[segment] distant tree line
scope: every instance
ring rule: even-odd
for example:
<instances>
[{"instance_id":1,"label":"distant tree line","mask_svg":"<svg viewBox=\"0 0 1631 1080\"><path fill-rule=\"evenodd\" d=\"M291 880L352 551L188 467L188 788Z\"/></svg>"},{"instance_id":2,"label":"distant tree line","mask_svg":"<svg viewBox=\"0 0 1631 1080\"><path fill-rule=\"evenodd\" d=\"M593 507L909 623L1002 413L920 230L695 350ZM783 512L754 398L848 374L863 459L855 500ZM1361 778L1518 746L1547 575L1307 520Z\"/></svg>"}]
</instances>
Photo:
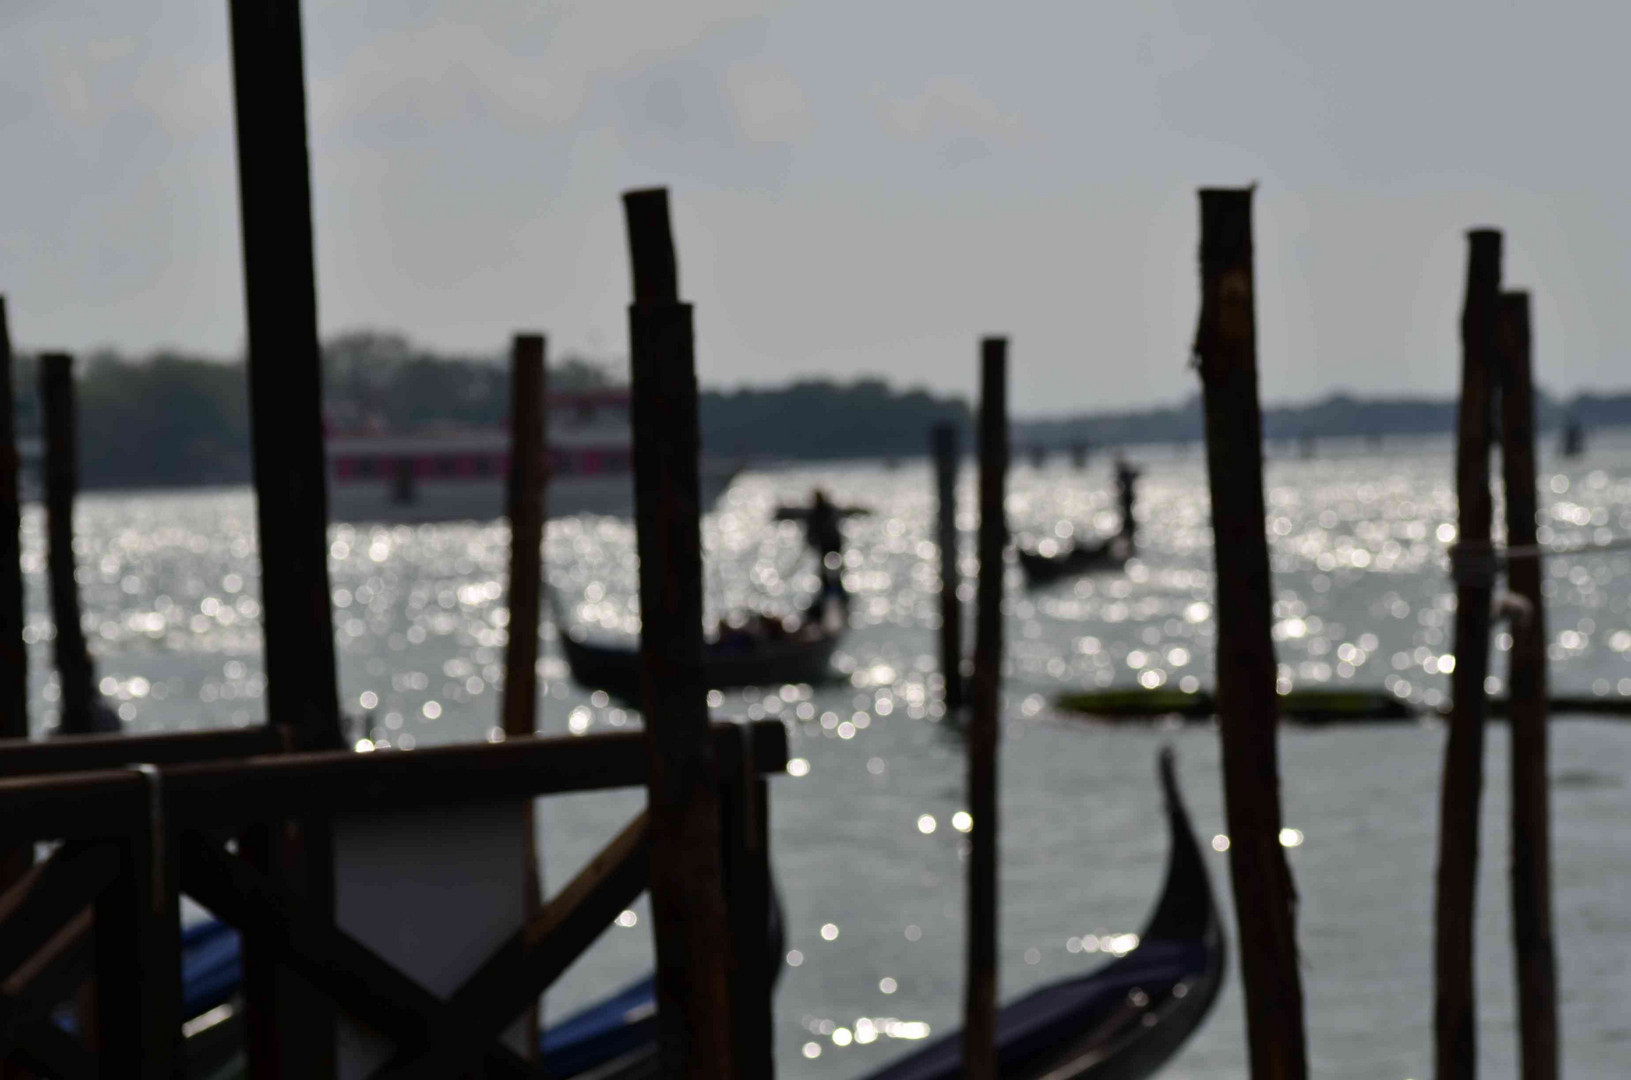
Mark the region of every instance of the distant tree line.
<instances>
[{"instance_id":1,"label":"distant tree line","mask_svg":"<svg viewBox=\"0 0 1631 1080\"><path fill-rule=\"evenodd\" d=\"M247 482L250 476L247 381L241 363L165 352L136 360L101 351L83 359L78 368L81 477L86 487L169 486ZM949 420L965 428L965 445L972 447L968 404L919 389L897 390L880 378L851 381L802 380L783 387L703 391L700 408L703 445L712 453L758 461L917 456L925 451L930 427ZM507 422L508 366L501 354L449 356L428 351L396 333L356 332L338 336L324 346L325 408L331 430L430 431L438 428L499 426ZM1266 409L1264 430L1269 438L1445 433L1454 429L1455 403L1423 399L1360 399L1340 394L1316 403ZM1101 446L1193 441L1203 433L1199 401L1196 397L1174 406L1015 423L1015 446L1061 448L1083 443ZM1631 394L1582 396L1565 405L1542 395L1538 404L1543 428L1572 415L1588 428L1631 424ZM563 390L602 387L619 382L607 364L568 354L550 367L550 387ZM35 364L24 354L14 365L19 436L39 437Z\"/></svg>"}]
</instances>

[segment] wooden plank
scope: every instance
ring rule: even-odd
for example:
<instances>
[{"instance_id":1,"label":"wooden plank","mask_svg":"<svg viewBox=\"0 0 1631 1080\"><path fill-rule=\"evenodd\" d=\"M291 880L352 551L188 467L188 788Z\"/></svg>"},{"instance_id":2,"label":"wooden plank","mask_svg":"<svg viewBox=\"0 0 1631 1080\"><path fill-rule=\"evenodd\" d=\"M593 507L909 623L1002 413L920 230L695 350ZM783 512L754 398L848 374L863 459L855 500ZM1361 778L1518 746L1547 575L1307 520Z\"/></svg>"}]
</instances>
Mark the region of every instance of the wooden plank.
<instances>
[{"instance_id":1,"label":"wooden plank","mask_svg":"<svg viewBox=\"0 0 1631 1080\"><path fill-rule=\"evenodd\" d=\"M169 811L176 823L194 827L242 825L276 813L326 813L434 806L636 786L645 780L647 761L641 732L617 732L576 737L522 737L499 744L462 744L402 752L298 754L241 761L180 766L164 770ZM759 768L774 772L785 768L785 732L778 721L753 725ZM741 759L728 743L727 725L715 725L710 735L719 769L730 767ZM0 783L0 797L8 784Z\"/></svg>"},{"instance_id":2,"label":"wooden plank","mask_svg":"<svg viewBox=\"0 0 1631 1080\"><path fill-rule=\"evenodd\" d=\"M44 440L44 481L49 592L55 626L54 655L61 686L58 730L67 733L87 733L96 729L95 703L97 696L93 667L84 633L75 571L73 511L78 479L77 428L71 356L61 353L46 353L39 358L39 388Z\"/></svg>"},{"instance_id":3,"label":"wooden plank","mask_svg":"<svg viewBox=\"0 0 1631 1080\"><path fill-rule=\"evenodd\" d=\"M0 992L13 998L26 1000L46 1011L65 999L90 974L93 956L93 909L87 905L66 922L29 958L11 970L0 984Z\"/></svg>"},{"instance_id":4,"label":"wooden plank","mask_svg":"<svg viewBox=\"0 0 1631 1080\"><path fill-rule=\"evenodd\" d=\"M93 836L105 838L141 827L146 806L145 786L141 778L132 772L106 770L0 781L0 803L7 811L0 815L0 843Z\"/></svg>"},{"instance_id":5,"label":"wooden plank","mask_svg":"<svg viewBox=\"0 0 1631 1080\"><path fill-rule=\"evenodd\" d=\"M650 863L648 814L641 812L575 877L573 881L464 983L448 1002L457 1039L435 1043L427 1052L405 1051L373 1075L375 1080L429 1080L458 1075L478 1061L484 1048L495 1040L511 1021L585 952L600 934L646 887Z\"/></svg>"},{"instance_id":6,"label":"wooden plank","mask_svg":"<svg viewBox=\"0 0 1631 1080\"><path fill-rule=\"evenodd\" d=\"M118 870L115 879L97 898L95 906L96 1040L101 1077L171 1080L181 1061L182 987L179 900L173 851L166 835L144 829L124 839L118 850Z\"/></svg>"},{"instance_id":7,"label":"wooden plank","mask_svg":"<svg viewBox=\"0 0 1631 1080\"><path fill-rule=\"evenodd\" d=\"M699 476L700 442L691 307L678 302L677 270L665 189L624 194L635 298L629 310L636 531L640 568L642 699L649 759L649 794L652 823L651 889L659 1021L659 1056L664 1076L732 1080L737 1076L729 1037L731 1008L726 957L728 940L722 878L718 775L704 740L708 718L702 671L702 573Z\"/></svg>"},{"instance_id":8,"label":"wooden plank","mask_svg":"<svg viewBox=\"0 0 1631 1080\"><path fill-rule=\"evenodd\" d=\"M120 865L119 855L109 843L71 843L58 850L47 861L32 868L26 876L0 897L0 973L10 974L36 954L60 929L116 879Z\"/></svg>"},{"instance_id":9,"label":"wooden plank","mask_svg":"<svg viewBox=\"0 0 1631 1080\"><path fill-rule=\"evenodd\" d=\"M1262 429L1256 356L1250 190L1201 190L1201 310L1195 346L1203 389L1207 459L1214 533L1217 696L1232 885L1235 896L1251 1070L1255 1080L1301 1080L1307 1071L1302 997L1295 934L1295 890L1279 837L1281 817L1277 752L1277 666L1272 637L1271 587L1262 478Z\"/></svg>"},{"instance_id":10,"label":"wooden plank","mask_svg":"<svg viewBox=\"0 0 1631 1080\"><path fill-rule=\"evenodd\" d=\"M522 738L499 744L458 745L395 753L314 753L176 766L162 769L167 815L176 828L232 829L279 814L441 806L486 799L505 799L637 786L646 780L646 758L640 732L619 732L578 737ZM0 843L79 836L104 836L139 827L147 804L144 780L129 770L101 770L0 780L0 801L8 811L0 817ZM755 766L762 773L785 771L787 757L786 730L778 720L751 724ZM720 771L741 767L727 724L710 726L711 755Z\"/></svg>"},{"instance_id":11,"label":"wooden plank","mask_svg":"<svg viewBox=\"0 0 1631 1080\"><path fill-rule=\"evenodd\" d=\"M1547 634L1540 557L1512 558L1508 564L1508 589L1528 606L1511 620L1512 647L1509 651L1511 894L1516 970L1521 1080L1556 1080L1560 1054L1557 1009L1556 966L1552 915L1549 783ZM1502 455L1508 549L1538 547L1534 404L1529 298L1525 292L1508 292L1501 295L1496 338L1501 383Z\"/></svg>"},{"instance_id":12,"label":"wooden plank","mask_svg":"<svg viewBox=\"0 0 1631 1080\"><path fill-rule=\"evenodd\" d=\"M183 889L223 920L239 929L246 939L275 952L278 958L346 1010L404 1047L424 1047L432 1040L451 1041L459 1036L448 1006L320 915L305 901L264 874L196 834L188 834L181 839L181 881ZM491 1044L484 1053L483 1064L494 1076L529 1077L529 1065L507 1048Z\"/></svg>"},{"instance_id":13,"label":"wooden plank","mask_svg":"<svg viewBox=\"0 0 1631 1080\"><path fill-rule=\"evenodd\" d=\"M979 566L976 602L976 633L970 714L966 732L969 806L973 819L968 877L968 934L965 983L964 1059L966 1075L973 1080L996 1080L996 1060L998 857L997 776L1003 648L1002 621L1007 533L1004 503L1009 444L1006 398L1007 339L993 336L981 342Z\"/></svg>"},{"instance_id":14,"label":"wooden plank","mask_svg":"<svg viewBox=\"0 0 1631 1080\"><path fill-rule=\"evenodd\" d=\"M1463 358L1456 469L1458 507L1457 550L1452 553L1457 595L1453 643L1455 666L1451 674L1452 703L1446 740L1440 810L1440 849L1436 884L1435 987L1435 1076L1440 1080L1471 1080L1476 1074L1476 1014L1474 984L1474 946L1479 805L1482 791L1493 559L1489 546L1493 513L1489 463L1494 375L1496 370L1495 333L1500 288L1502 235L1496 230L1480 229L1470 231L1467 286L1461 324Z\"/></svg>"},{"instance_id":15,"label":"wooden plank","mask_svg":"<svg viewBox=\"0 0 1631 1080\"><path fill-rule=\"evenodd\" d=\"M931 442L936 471L937 509L937 538L940 568L940 670L944 681L943 700L948 711L961 708L964 703L962 664L963 653L962 604L957 592L961 577L958 564L959 540L957 521L957 475L961 457L958 426L952 422L934 426Z\"/></svg>"},{"instance_id":16,"label":"wooden plank","mask_svg":"<svg viewBox=\"0 0 1631 1080\"><path fill-rule=\"evenodd\" d=\"M250 728L142 734L96 734L63 736L46 741L0 740L0 778L116 768L138 763L148 763L164 765L256 756L277 752L282 745L279 730L261 724Z\"/></svg>"},{"instance_id":17,"label":"wooden plank","mask_svg":"<svg viewBox=\"0 0 1631 1080\"><path fill-rule=\"evenodd\" d=\"M91 1055L50 1018L56 1007L83 984L93 965L92 910L87 907L71 918L29 959L11 971L0 986L0 1058L17 1077L52 1076L93 1076L97 1068Z\"/></svg>"}]
</instances>

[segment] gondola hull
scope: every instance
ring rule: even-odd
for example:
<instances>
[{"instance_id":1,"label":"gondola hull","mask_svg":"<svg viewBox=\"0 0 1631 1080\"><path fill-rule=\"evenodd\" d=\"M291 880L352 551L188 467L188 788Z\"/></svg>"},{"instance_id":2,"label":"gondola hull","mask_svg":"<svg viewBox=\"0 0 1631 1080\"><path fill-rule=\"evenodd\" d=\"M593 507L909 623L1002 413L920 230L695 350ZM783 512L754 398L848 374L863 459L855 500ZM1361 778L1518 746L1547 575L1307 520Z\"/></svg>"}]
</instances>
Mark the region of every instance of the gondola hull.
<instances>
[{"instance_id":1,"label":"gondola hull","mask_svg":"<svg viewBox=\"0 0 1631 1080\"><path fill-rule=\"evenodd\" d=\"M1130 556L1130 547L1116 540L1093 546L1078 546L1056 555L1044 555L1038 551L1022 547L1018 549L1018 557L1028 585L1035 588L1068 578L1096 572L1106 572L1122 569Z\"/></svg>"},{"instance_id":2,"label":"gondola hull","mask_svg":"<svg viewBox=\"0 0 1631 1080\"><path fill-rule=\"evenodd\" d=\"M1225 968L1225 940L1200 850L1179 797L1168 751L1163 751L1161 768L1172 846L1165 885L1160 900L1135 949L1092 974L1047 985L1002 1008L997 1019L996 1042L999 1076L1006 1080L1142 1080L1166 1062L1201 1024L1220 991ZM962 1076L962 1033L956 1032L870 1075L866 1080L952 1080Z\"/></svg>"},{"instance_id":3,"label":"gondola hull","mask_svg":"<svg viewBox=\"0 0 1631 1080\"><path fill-rule=\"evenodd\" d=\"M821 682L832 678L831 661L840 641L838 634L824 634L818 637L769 642L749 650L733 651L710 643L705 646L703 671L705 684L709 689L717 689ZM586 643L565 632L561 634L561 649L575 681L587 688L603 690L625 700L637 700L640 690L640 663L638 649Z\"/></svg>"}]
</instances>

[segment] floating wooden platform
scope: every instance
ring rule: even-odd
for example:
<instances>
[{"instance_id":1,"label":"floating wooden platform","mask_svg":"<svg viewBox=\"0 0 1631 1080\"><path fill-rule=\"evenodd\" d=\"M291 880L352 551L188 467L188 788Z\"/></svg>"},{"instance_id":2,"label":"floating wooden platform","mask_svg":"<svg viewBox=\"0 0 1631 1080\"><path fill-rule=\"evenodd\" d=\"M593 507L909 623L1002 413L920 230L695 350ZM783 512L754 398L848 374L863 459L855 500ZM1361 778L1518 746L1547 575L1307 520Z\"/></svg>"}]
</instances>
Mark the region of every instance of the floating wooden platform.
<instances>
[{"instance_id":1,"label":"floating wooden platform","mask_svg":"<svg viewBox=\"0 0 1631 1080\"><path fill-rule=\"evenodd\" d=\"M1144 722L1163 719L1210 720L1216 713L1214 694L1208 690L1189 692L1173 689L1124 688L1064 693L1054 699L1057 709L1112 722ZM1408 702L1385 690L1357 688L1340 690L1297 690L1279 697L1281 718L1294 723L1310 725L1361 723L1409 722L1440 715L1439 711ZM1549 699L1550 716L1586 715L1631 717L1631 696L1564 695ZM1487 705L1492 716L1506 716L1509 706L1505 697L1491 697Z\"/></svg>"}]
</instances>

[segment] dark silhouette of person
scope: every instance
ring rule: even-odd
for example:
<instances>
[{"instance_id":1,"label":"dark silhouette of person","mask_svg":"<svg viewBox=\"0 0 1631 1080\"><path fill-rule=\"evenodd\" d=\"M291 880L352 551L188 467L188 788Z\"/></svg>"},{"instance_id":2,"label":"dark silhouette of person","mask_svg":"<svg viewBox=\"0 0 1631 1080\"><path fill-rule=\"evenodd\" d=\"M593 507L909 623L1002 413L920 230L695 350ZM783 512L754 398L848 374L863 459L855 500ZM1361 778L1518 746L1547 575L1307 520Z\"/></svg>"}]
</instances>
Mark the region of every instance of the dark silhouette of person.
<instances>
[{"instance_id":1,"label":"dark silhouette of person","mask_svg":"<svg viewBox=\"0 0 1631 1080\"><path fill-rule=\"evenodd\" d=\"M838 507L831 502L822 488L812 490L811 504L803 513L806 544L817 557L821 586L809 609L809 613L819 618L819 613L828 610L828 600L836 601L840 612L847 616L849 599L842 580L844 560L844 541L841 524L843 518L860 511Z\"/></svg>"},{"instance_id":2,"label":"dark silhouette of person","mask_svg":"<svg viewBox=\"0 0 1631 1080\"><path fill-rule=\"evenodd\" d=\"M807 544L818 556L824 569L835 570L842 565L843 539L840 525L842 512L829 501L824 490L818 488L813 491L811 504L805 516L805 535Z\"/></svg>"},{"instance_id":3,"label":"dark silhouette of person","mask_svg":"<svg viewBox=\"0 0 1631 1080\"><path fill-rule=\"evenodd\" d=\"M1124 457L1118 455L1115 462L1115 471L1118 503L1121 515L1120 536L1124 538L1130 546L1134 542L1136 530L1136 522L1134 514L1136 495L1135 487L1140 471L1129 464Z\"/></svg>"}]
</instances>

